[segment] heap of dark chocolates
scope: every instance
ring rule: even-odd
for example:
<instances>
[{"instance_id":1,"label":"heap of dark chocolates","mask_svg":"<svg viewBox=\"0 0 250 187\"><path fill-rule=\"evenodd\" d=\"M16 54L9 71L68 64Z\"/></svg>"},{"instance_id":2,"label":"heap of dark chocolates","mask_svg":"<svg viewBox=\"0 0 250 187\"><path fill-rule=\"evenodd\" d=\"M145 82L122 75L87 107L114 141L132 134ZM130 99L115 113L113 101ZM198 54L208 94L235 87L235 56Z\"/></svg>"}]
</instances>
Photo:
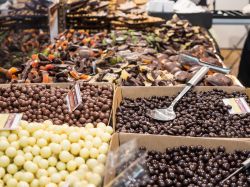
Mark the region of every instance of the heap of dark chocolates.
<instances>
[{"instance_id":1,"label":"heap of dark chocolates","mask_svg":"<svg viewBox=\"0 0 250 187\"><path fill-rule=\"evenodd\" d=\"M102 122L108 125L109 117L111 112L113 89L108 85L99 86L82 83L80 86L81 95L82 99L82 103L72 112L69 111L65 98L69 91L69 88L52 87L48 85L12 85L7 88L0 88L0 113L23 113L22 119L31 122L42 122L46 120L52 120L54 124L59 125L66 123L70 125L74 125L81 126L87 123L97 124L98 122Z\"/></svg>"},{"instance_id":2,"label":"heap of dark chocolates","mask_svg":"<svg viewBox=\"0 0 250 187\"><path fill-rule=\"evenodd\" d=\"M116 116L117 120L116 129L118 132L156 134L165 135L184 136L207 137L227 137L250 138L250 113L242 114L229 114L230 106L223 103L222 99L227 98L236 98L241 97L245 98L249 105L249 99L246 94L238 92L228 93L221 90L210 91L197 93L193 92L189 92L176 104L175 111L177 116L175 120L164 122L155 120L147 116L146 112L150 109L161 108L166 108L170 105L174 98L175 97L155 97L147 98L127 99L125 98L118 109Z\"/></svg>"},{"instance_id":3,"label":"heap of dark chocolates","mask_svg":"<svg viewBox=\"0 0 250 187\"><path fill-rule=\"evenodd\" d=\"M126 182L129 187L157 186L162 187L170 186L183 187L187 186L192 187L198 186L201 187L230 187L228 186L247 187L250 185L250 170L244 170L222 183L222 181L232 173L242 166L241 164L248 158L250 157L250 152L246 150L237 150L231 153L227 153L225 147L221 146L214 148L206 148L202 146L187 146L183 145L178 147L168 148L164 152L154 151L147 151L147 158L143 165L144 166L145 172L132 180L129 177ZM140 158L146 150L145 148L141 148L138 152L136 158ZM128 166L131 163L127 163ZM121 171L117 171L119 174Z\"/></svg>"}]
</instances>

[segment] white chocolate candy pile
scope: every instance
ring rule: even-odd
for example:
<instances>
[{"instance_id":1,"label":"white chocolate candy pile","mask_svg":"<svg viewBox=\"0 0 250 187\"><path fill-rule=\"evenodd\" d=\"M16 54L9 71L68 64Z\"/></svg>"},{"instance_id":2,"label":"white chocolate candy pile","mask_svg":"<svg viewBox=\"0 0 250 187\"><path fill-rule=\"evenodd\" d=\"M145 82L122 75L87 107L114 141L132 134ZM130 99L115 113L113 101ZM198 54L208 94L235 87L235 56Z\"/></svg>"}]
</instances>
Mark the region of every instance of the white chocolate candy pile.
<instances>
[{"instance_id":1,"label":"white chocolate candy pile","mask_svg":"<svg viewBox=\"0 0 250 187\"><path fill-rule=\"evenodd\" d=\"M46 121L43 123L29 123L23 120L18 130L14 131L0 131L0 187L58 187L56 186L63 187L67 184L74 187L91 187L100 186L102 182L102 177L104 173L104 167L111 137L113 131L112 127L107 126L103 123L99 123L96 128L90 123L83 127L70 127L66 125L59 126L53 125L51 121Z\"/></svg>"}]
</instances>

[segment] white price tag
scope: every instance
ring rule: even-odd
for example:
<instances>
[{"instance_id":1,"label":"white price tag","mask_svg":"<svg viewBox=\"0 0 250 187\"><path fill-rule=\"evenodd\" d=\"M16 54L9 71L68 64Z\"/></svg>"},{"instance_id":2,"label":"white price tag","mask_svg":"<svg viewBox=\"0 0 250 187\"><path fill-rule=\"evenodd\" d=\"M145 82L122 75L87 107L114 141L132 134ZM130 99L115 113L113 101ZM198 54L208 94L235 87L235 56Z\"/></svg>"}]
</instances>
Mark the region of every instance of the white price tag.
<instances>
[{"instance_id":1,"label":"white price tag","mask_svg":"<svg viewBox=\"0 0 250 187\"><path fill-rule=\"evenodd\" d=\"M69 92L66 97L66 100L68 108L69 111L72 112L82 103L82 99L80 89L80 87L78 83L77 83L73 86L75 87L71 90Z\"/></svg>"},{"instance_id":2,"label":"white price tag","mask_svg":"<svg viewBox=\"0 0 250 187\"><path fill-rule=\"evenodd\" d=\"M57 3L52 4L49 8L48 14L49 16L49 22L50 36L51 42L54 43L54 38L58 36L59 31L58 26L58 8L59 4Z\"/></svg>"},{"instance_id":3,"label":"white price tag","mask_svg":"<svg viewBox=\"0 0 250 187\"><path fill-rule=\"evenodd\" d=\"M0 114L0 130L13 130L17 129L17 128L20 124L22 118L22 114L18 113L11 113L7 114Z\"/></svg>"},{"instance_id":4,"label":"white price tag","mask_svg":"<svg viewBox=\"0 0 250 187\"><path fill-rule=\"evenodd\" d=\"M233 98L223 99L223 101L225 105L229 105L233 108L229 109L229 113L232 114L243 114L248 113L250 112L250 108L248 104L244 98L243 97L239 98Z\"/></svg>"}]
</instances>

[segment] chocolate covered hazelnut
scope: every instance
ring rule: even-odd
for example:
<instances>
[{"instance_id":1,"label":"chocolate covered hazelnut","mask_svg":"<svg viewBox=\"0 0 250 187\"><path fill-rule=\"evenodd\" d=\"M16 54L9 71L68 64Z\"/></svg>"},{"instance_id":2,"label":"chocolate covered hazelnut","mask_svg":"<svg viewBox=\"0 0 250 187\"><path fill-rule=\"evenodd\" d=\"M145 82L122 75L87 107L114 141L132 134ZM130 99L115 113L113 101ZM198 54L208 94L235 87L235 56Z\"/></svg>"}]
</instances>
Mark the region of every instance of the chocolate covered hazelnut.
<instances>
[{"instance_id":1,"label":"chocolate covered hazelnut","mask_svg":"<svg viewBox=\"0 0 250 187\"><path fill-rule=\"evenodd\" d=\"M95 124L102 122L107 124L110 116L105 114L110 114L112 105L112 88L108 86L96 85L91 85L84 83L80 84L81 96L84 97L84 101L81 106L72 112L69 112L66 102L65 98L69 90L68 88L52 87L48 85L45 86L41 85L12 85L7 88L1 88L0 95L0 113L7 113L12 112L19 113L23 113L23 119L27 120L30 122L41 122L48 119L52 120L54 124L60 125L66 123L70 125L84 126L87 122ZM90 110L90 106L92 106L92 110ZM18 97L17 99L16 94Z\"/></svg>"},{"instance_id":2,"label":"chocolate covered hazelnut","mask_svg":"<svg viewBox=\"0 0 250 187\"><path fill-rule=\"evenodd\" d=\"M232 177L222 184L222 180L241 167L242 162L249 158L250 154L250 150L235 151L231 153L227 153L226 151L221 152L221 148L226 149L224 147L212 148L207 148L200 146L178 146L180 147L167 148L165 152L161 152L152 150L147 151L146 161L142 162L141 165L144 169L145 172L137 176L132 181L130 177L125 181L130 181L127 186L132 187L136 186L140 187L149 186L168 186L191 187L199 186L200 187L229 187L233 186L248 187L250 184L249 175L250 177L250 172L244 170ZM144 148L140 148L133 157L117 169L117 174L121 173L124 169L143 154L147 150ZM219 164L222 159L224 166ZM236 161L234 165L234 161Z\"/></svg>"},{"instance_id":3,"label":"chocolate covered hazelnut","mask_svg":"<svg viewBox=\"0 0 250 187\"><path fill-rule=\"evenodd\" d=\"M238 92L229 93L219 90L213 89L215 90L204 92L196 93L192 91L187 93L177 104L175 108L176 116L175 120L164 122L155 120L151 118L146 114L149 109L162 108L166 108L170 105L174 98L175 97L156 97L154 96L150 98L138 98L134 100L125 98L118 109L116 115L116 128L118 132L137 133L144 133L166 135L205 137L240 137L250 138L250 113L242 114L229 114L230 106L226 106L221 99L228 98L244 97L249 105L250 103L246 94Z\"/></svg>"}]
</instances>

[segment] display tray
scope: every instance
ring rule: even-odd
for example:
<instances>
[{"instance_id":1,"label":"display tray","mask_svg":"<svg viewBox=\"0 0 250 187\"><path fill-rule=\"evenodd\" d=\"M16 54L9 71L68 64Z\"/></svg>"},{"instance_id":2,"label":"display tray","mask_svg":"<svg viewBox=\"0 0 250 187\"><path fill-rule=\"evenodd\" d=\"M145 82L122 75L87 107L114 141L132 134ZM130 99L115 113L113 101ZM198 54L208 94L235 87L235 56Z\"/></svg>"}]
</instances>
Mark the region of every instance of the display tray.
<instances>
[{"instance_id":1,"label":"display tray","mask_svg":"<svg viewBox=\"0 0 250 187\"><path fill-rule=\"evenodd\" d=\"M184 145L189 146L193 145L194 146L200 145L207 148L215 148L219 146L224 146L226 150L226 152L230 153L234 151L235 150L249 150L250 148L250 141L236 140L228 140L216 138L205 138L183 137L175 137L165 136L153 135L133 134L115 133L112 137L110 145L110 150L108 151L115 151L120 145L130 141L131 140L136 139L138 148L140 147L144 147L148 150L165 151L167 147L168 148L172 148L178 146ZM104 186L108 186L109 182L111 182L115 177L114 175L110 175L107 171L106 174L104 178ZM108 171L111 169L107 167L109 164L109 160L106 164L106 169Z\"/></svg>"},{"instance_id":2,"label":"display tray","mask_svg":"<svg viewBox=\"0 0 250 187\"><path fill-rule=\"evenodd\" d=\"M140 87L142 86L136 87L132 87L126 86L128 87L117 87L114 96L112 116L112 122L113 128L116 132L116 117L117 111L121 103L124 98L134 99L139 98L149 98L153 96L159 96L157 97L166 96L177 96L177 95L183 88L183 86L169 87L158 87L160 86L154 87ZM227 92L230 93L237 91L242 93L246 93L249 98L250 96L250 89L248 88L232 86L233 87L216 87L202 86L198 86L192 89L196 92L211 91L214 89L222 90ZM222 139L238 139L238 138L219 137ZM240 138L240 139L249 140L250 142L250 138ZM177 137L181 137L183 136L179 136ZM167 135L170 136L172 135Z\"/></svg>"},{"instance_id":3,"label":"display tray","mask_svg":"<svg viewBox=\"0 0 250 187\"><path fill-rule=\"evenodd\" d=\"M217 18L230 19L250 19L250 15L243 14L242 11L236 10L217 10L213 12L213 18Z\"/></svg>"},{"instance_id":4,"label":"display tray","mask_svg":"<svg viewBox=\"0 0 250 187\"><path fill-rule=\"evenodd\" d=\"M184 19L186 19L190 21L193 25L198 26L205 27L203 28L210 29L212 26L212 22L213 14L209 12L199 13L183 13L165 12L149 12L147 13L151 16L158 17L168 20L171 19L174 14L177 14L179 18Z\"/></svg>"},{"instance_id":5,"label":"display tray","mask_svg":"<svg viewBox=\"0 0 250 187\"><path fill-rule=\"evenodd\" d=\"M0 88L7 88L11 86L12 85L24 86L25 85L31 86L40 85L49 85L53 88L57 87L64 88L70 88L71 85L72 87L75 83L79 83L79 84L83 83L83 81L75 81L77 82L65 83L46 83L48 84L40 83L27 83L11 84L0 84ZM95 83L86 83L91 85L105 86L103 85L108 86L110 86L112 88L113 92L113 97L112 102L114 102L114 98L115 86L114 84L102 82L100 83L101 82L97 82ZM110 125L112 122L112 113L113 109L111 108L110 114L108 122L109 123L105 125ZM112 103L112 106L114 106L114 103ZM85 83L87 82L84 82ZM66 103L66 100L65 101Z\"/></svg>"},{"instance_id":6,"label":"display tray","mask_svg":"<svg viewBox=\"0 0 250 187\"><path fill-rule=\"evenodd\" d=\"M12 15L8 16L0 16L0 31L5 31L17 29L40 29L47 30L48 28L48 16L40 15L17 15L13 16Z\"/></svg>"}]
</instances>

